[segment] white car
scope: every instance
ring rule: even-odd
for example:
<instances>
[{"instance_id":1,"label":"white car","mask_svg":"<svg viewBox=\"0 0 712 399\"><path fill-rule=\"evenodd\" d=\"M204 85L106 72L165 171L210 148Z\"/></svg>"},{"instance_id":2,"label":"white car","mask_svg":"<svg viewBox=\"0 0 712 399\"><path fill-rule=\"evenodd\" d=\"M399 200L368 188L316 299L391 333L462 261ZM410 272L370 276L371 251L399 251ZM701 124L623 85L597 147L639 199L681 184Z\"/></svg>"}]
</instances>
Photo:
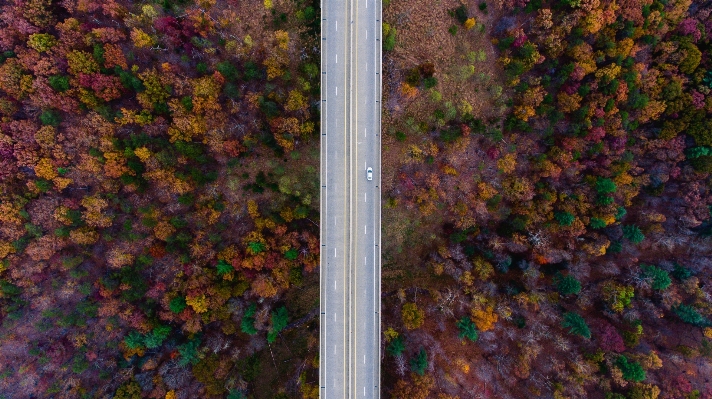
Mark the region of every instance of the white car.
<instances>
[{"instance_id":1,"label":"white car","mask_svg":"<svg viewBox=\"0 0 712 399\"><path fill-rule=\"evenodd\" d=\"M373 171L371 167L368 167L367 170L367 180L371 181L372 179L373 181Z\"/></svg>"}]
</instances>

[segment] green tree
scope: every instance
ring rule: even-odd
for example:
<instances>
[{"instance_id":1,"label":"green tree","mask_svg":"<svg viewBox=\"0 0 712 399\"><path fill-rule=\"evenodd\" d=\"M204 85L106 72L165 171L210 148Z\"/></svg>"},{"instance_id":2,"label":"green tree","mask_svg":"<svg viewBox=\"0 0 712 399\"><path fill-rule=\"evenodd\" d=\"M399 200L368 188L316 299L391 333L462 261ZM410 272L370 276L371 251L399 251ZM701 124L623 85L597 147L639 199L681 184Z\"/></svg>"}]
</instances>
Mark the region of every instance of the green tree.
<instances>
[{"instance_id":1,"label":"green tree","mask_svg":"<svg viewBox=\"0 0 712 399\"><path fill-rule=\"evenodd\" d=\"M581 284L575 277L568 275L565 276L558 272L554 278L554 282L559 293L564 296L574 294L578 294L581 290Z\"/></svg>"},{"instance_id":2,"label":"green tree","mask_svg":"<svg viewBox=\"0 0 712 399\"><path fill-rule=\"evenodd\" d=\"M391 342L387 348L388 353L396 357L401 355L405 349L405 347L404 340L402 336L397 336L399 337L394 338Z\"/></svg>"},{"instance_id":3,"label":"green tree","mask_svg":"<svg viewBox=\"0 0 712 399\"><path fill-rule=\"evenodd\" d=\"M590 220L589 226L593 229L600 229L606 227L606 222L602 219L595 217L591 217Z\"/></svg>"},{"instance_id":4,"label":"green tree","mask_svg":"<svg viewBox=\"0 0 712 399\"><path fill-rule=\"evenodd\" d=\"M688 278L692 277L693 274L691 270L684 267L677 263L674 263L674 268L672 274L672 276L679 280L683 281L688 279Z\"/></svg>"},{"instance_id":5,"label":"green tree","mask_svg":"<svg viewBox=\"0 0 712 399\"><path fill-rule=\"evenodd\" d=\"M645 238L645 236L637 225L627 225L622 228L623 232L623 236L634 244L638 244L642 242Z\"/></svg>"},{"instance_id":6,"label":"green tree","mask_svg":"<svg viewBox=\"0 0 712 399\"><path fill-rule=\"evenodd\" d=\"M160 325L155 327L151 332L144 337L144 343L147 349L151 349L155 348L160 347L170 334L171 330L171 327L167 325Z\"/></svg>"},{"instance_id":7,"label":"green tree","mask_svg":"<svg viewBox=\"0 0 712 399\"><path fill-rule=\"evenodd\" d=\"M617 188L616 184L612 180L608 178L598 178L595 185L595 189L598 194L608 194L616 192Z\"/></svg>"},{"instance_id":8,"label":"green tree","mask_svg":"<svg viewBox=\"0 0 712 399\"><path fill-rule=\"evenodd\" d=\"M178 346L178 350L180 357L178 361L179 365L184 366L190 364L194 365L198 363L200 359L198 355L198 348L200 344L200 339L193 339L182 345Z\"/></svg>"},{"instance_id":9,"label":"green tree","mask_svg":"<svg viewBox=\"0 0 712 399\"><path fill-rule=\"evenodd\" d=\"M40 115L40 122L44 125L58 126L61 122L61 118L58 112L54 110L48 109L43 111Z\"/></svg>"},{"instance_id":10,"label":"green tree","mask_svg":"<svg viewBox=\"0 0 712 399\"><path fill-rule=\"evenodd\" d=\"M704 327L711 326L712 323L698 312L695 308L690 305L680 304L672 309L675 314L684 322L690 324L700 327Z\"/></svg>"},{"instance_id":11,"label":"green tree","mask_svg":"<svg viewBox=\"0 0 712 399\"><path fill-rule=\"evenodd\" d=\"M271 323L272 325L269 332L268 331L267 340L271 343L275 341L278 334L287 326L288 322L288 313L286 307L282 306L271 313Z\"/></svg>"},{"instance_id":12,"label":"green tree","mask_svg":"<svg viewBox=\"0 0 712 399\"><path fill-rule=\"evenodd\" d=\"M264 244L260 242L252 242L248 243L248 245L249 250L251 250L253 254L258 254L264 251L266 248L265 244Z\"/></svg>"},{"instance_id":13,"label":"green tree","mask_svg":"<svg viewBox=\"0 0 712 399\"><path fill-rule=\"evenodd\" d=\"M560 225L563 226L571 226L575 220L575 216L569 212L555 212L555 218Z\"/></svg>"},{"instance_id":14,"label":"green tree","mask_svg":"<svg viewBox=\"0 0 712 399\"><path fill-rule=\"evenodd\" d=\"M637 382L641 382L646 379L646 374L644 370L641 365L637 362L633 361L629 361L626 356L622 355L616 360L615 364L621 371L625 380L630 381Z\"/></svg>"},{"instance_id":15,"label":"green tree","mask_svg":"<svg viewBox=\"0 0 712 399\"><path fill-rule=\"evenodd\" d=\"M470 318L465 316L458 321L456 325L460 331L458 336L461 340L466 338L473 342L478 339L478 333L475 325Z\"/></svg>"},{"instance_id":16,"label":"green tree","mask_svg":"<svg viewBox=\"0 0 712 399\"><path fill-rule=\"evenodd\" d=\"M648 278L652 280L651 287L655 290L662 291L668 288L671 284L671 280L669 275L667 271L663 270L658 267L652 265L640 264L642 277Z\"/></svg>"},{"instance_id":17,"label":"green tree","mask_svg":"<svg viewBox=\"0 0 712 399\"><path fill-rule=\"evenodd\" d=\"M565 328L569 328L569 332L587 339L591 339L591 333L589 328L583 317L573 312L568 312L563 315L562 326Z\"/></svg>"},{"instance_id":18,"label":"green tree","mask_svg":"<svg viewBox=\"0 0 712 399\"><path fill-rule=\"evenodd\" d=\"M217 264L216 268L217 270L217 274L221 276L227 274L231 273L234 269L231 264L222 259L220 259Z\"/></svg>"},{"instance_id":19,"label":"green tree","mask_svg":"<svg viewBox=\"0 0 712 399\"><path fill-rule=\"evenodd\" d=\"M144 336L135 330L130 332L126 337L125 335L124 341L125 345L131 349L135 349L144 346Z\"/></svg>"},{"instance_id":20,"label":"green tree","mask_svg":"<svg viewBox=\"0 0 712 399\"><path fill-rule=\"evenodd\" d=\"M421 347L419 351L414 358L413 357L410 361L411 370L417 374L422 376L427 368L428 364L427 354L424 348Z\"/></svg>"},{"instance_id":21,"label":"green tree","mask_svg":"<svg viewBox=\"0 0 712 399\"><path fill-rule=\"evenodd\" d=\"M68 77L60 75L49 76L48 81L49 85L56 91L63 92L70 89L69 81Z\"/></svg>"},{"instance_id":22,"label":"green tree","mask_svg":"<svg viewBox=\"0 0 712 399\"><path fill-rule=\"evenodd\" d=\"M241 323L241 331L246 334L253 335L257 333L257 331L254 326L255 320L256 304L252 303L245 311Z\"/></svg>"},{"instance_id":23,"label":"green tree","mask_svg":"<svg viewBox=\"0 0 712 399\"><path fill-rule=\"evenodd\" d=\"M297 250L293 248L292 248L285 252L284 257L289 260L295 260L297 259L299 254Z\"/></svg>"},{"instance_id":24,"label":"green tree","mask_svg":"<svg viewBox=\"0 0 712 399\"><path fill-rule=\"evenodd\" d=\"M177 314L180 313L186 308L187 304L184 296L178 296L174 298L169 302L169 307L172 312Z\"/></svg>"},{"instance_id":25,"label":"green tree","mask_svg":"<svg viewBox=\"0 0 712 399\"><path fill-rule=\"evenodd\" d=\"M216 64L216 69L226 80L230 82L234 81L239 78L239 73L236 67L228 61L224 61Z\"/></svg>"}]
</instances>

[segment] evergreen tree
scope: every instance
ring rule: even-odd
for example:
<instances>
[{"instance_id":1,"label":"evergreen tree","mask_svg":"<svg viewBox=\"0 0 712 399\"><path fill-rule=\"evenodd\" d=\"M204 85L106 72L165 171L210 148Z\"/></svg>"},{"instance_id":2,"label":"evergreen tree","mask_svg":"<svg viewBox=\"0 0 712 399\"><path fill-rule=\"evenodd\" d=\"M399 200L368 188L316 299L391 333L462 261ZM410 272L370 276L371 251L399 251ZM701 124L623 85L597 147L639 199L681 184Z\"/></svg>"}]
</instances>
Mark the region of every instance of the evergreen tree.
<instances>
[{"instance_id":1,"label":"evergreen tree","mask_svg":"<svg viewBox=\"0 0 712 399\"><path fill-rule=\"evenodd\" d=\"M217 264L216 269L217 267L217 274L222 276L223 275L231 273L234 269L231 264L221 259L220 259Z\"/></svg>"},{"instance_id":2,"label":"evergreen tree","mask_svg":"<svg viewBox=\"0 0 712 399\"><path fill-rule=\"evenodd\" d=\"M575 216L569 212L555 212L555 218L560 225L563 226L571 226L575 220Z\"/></svg>"},{"instance_id":3,"label":"evergreen tree","mask_svg":"<svg viewBox=\"0 0 712 399\"><path fill-rule=\"evenodd\" d=\"M591 339L591 333L589 328L587 324L583 318L579 315L575 313L571 312L566 312L563 317L562 326L565 328L569 328L569 332L587 339Z\"/></svg>"},{"instance_id":4,"label":"evergreen tree","mask_svg":"<svg viewBox=\"0 0 712 399\"><path fill-rule=\"evenodd\" d=\"M404 341L402 336L398 336L398 337L393 339L387 348L388 353L392 354L391 355L396 357L401 355L405 349Z\"/></svg>"},{"instance_id":5,"label":"evergreen tree","mask_svg":"<svg viewBox=\"0 0 712 399\"><path fill-rule=\"evenodd\" d=\"M271 343L275 341L278 334L287 326L288 322L288 313L286 307L283 306L272 312L271 319L272 327L268 333L267 340Z\"/></svg>"},{"instance_id":6,"label":"evergreen tree","mask_svg":"<svg viewBox=\"0 0 712 399\"><path fill-rule=\"evenodd\" d=\"M180 356L178 363L182 366L190 364L196 365L199 361L198 352L197 350L200 344L200 339L194 339L178 347L178 351Z\"/></svg>"},{"instance_id":7,"label":"evergreen tree","mask_svg":"<svg viewBox=\"0 0 712 399\"><path fill-rule=\"evenodd\" d=\"M458 336L461 340L466 338L473 342L478 339L478 333L475 325L470 318L465 316L457 322L457 326L460 331Z\"/></svg>"},{"instance_id":8,"label":"evergreen tree","mask_svg":"<svg viewBox=\"0 0 712 399\"><path fill-rule=\"evenodd\" d=\"M709 320L704 317L693 307L689 305L681 304L673 308L673 311L683 322L697 326L702 327L712 326Z\"/></svg>"},{"instance_id":9,"label":"evergreen tree","mask_svg":"<svg viewBox=\"0 0 712 399\"><path fill-rule=\"evenodd\" d=\"M411 370L420 376L424 375L425 371L428 366L427 354L424 348L421 347L419 351L414 358L410 359Z\"/></svg>"},{"instance_id":10,"label":"evergreen tree","mask_svg":"<svg viewBox=\"0 0 712 399\"><path fill-rule=\"evenodd\" d=\"M634 225L627 225L622 228L623 232L623 236L634 244L639 244L646 238L638 226Z\"/></svg>"},{"instance_id":11,"label":"evergreen tree","mask_svg":"<svg viewBox=\"0 0 712 399\"><path fill-rule=\"evenodd\" d=\"M256 304L252 303L245 311L241 323L241 331L246 334L253 335L257 333L257 331L254 326L255 320Z\"/></svg>"},{"instance_id":12,"label":"evergreen tree","mask_svg":"<svg viewBox=\"0 0 712 399\"><path fill-rule=\"evenodd\" d=\"M187 304L185 299L183 296L179 296L174 298L169 302L169 307L172 312L177 314L180 313L186 308Z\"/></svg>"},{"instance_id":13,"label":"evergreen tree","mask_svg":"<svg viewBox=\"0 0 712 399\"><path fill-rule=\"evenodd\" d=\"M633 361L629 361L625 356L621 355L616 361L615 365L622 371L623 377L626 381L640 382L646 379L646 374L644 370L641 365L637 362Z\"/></svg>"},{"instance_id":14,"label":"evergreen tree","mask_svg":"<svg viewBox=\"0 0 712 399\"><path fill-rule=\"evenodd\" d=\"M558 272L554 278L554 282L559 293L564 296L574 294L578 294L581 290L581 284L577 279L572 276L568 275L565 276Z\"/></svg>"},{"instance_id":15,"label":"evergreen tree","mask_svg":"<svg viewBox=\"0 0 712 399\"><path fill-rule=\"evenodd\" d=\"M643 276L652 280L651 287L655 290L662 291L668 288L671 284L671 280L669 274L665 271L653 265L649 265L641 264L641 270Z\"/></svg>"}]
</instances>

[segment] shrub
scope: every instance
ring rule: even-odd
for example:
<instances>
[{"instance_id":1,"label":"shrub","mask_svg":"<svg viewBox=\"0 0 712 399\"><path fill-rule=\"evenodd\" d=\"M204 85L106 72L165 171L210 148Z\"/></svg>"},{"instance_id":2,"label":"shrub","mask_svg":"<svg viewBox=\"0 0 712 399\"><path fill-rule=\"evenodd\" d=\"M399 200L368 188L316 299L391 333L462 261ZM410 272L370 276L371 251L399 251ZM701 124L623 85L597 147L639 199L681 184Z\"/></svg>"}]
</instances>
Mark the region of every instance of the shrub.
<instances>
[{"instance_id":1,"label":"shrub","mask_svg":"<svg viewBox=\"0 0 712 399\"><path fill-rule=\"evenodd\" d=\"M424 348L421 347L419 351L414 358L410 359L411 370L419 375L423 376L428 365L427 354Z\"/></svg>"},{"instance_id":2,"label":"shrub","mask_svg":"<svg viewBox=\"0 0 712 399\"><path fill-rule=\"evenodd\" d=\"M587 339L591 339L591 332L588 326L583 318L579 315L575 313L571 312L566 312L563 317L562 326L565 328L570 328L569 332Z\"/></svg>"},{"instance_id":3,"label":"shrub","mask_svg":"<svg viewBox=\"0 0 712 399\"><path fill-rule=\"evenodd\" d=\"M464 5L460 5L459 7L455 9L454 13L456 18L460 24L465 24L469 17L468 16L468 11L466 6Z\"/></svg>"},{"instance_id":4,"label":"shrub","mask_svg":"<svg viewBox=\"0 0 712 399\"><path fill-rule=\"evenodd\" d=\"M578 294L581 290L581 285L579 281L575 277L568 275L564 276L558 272L554 278L554 282L559 293L564 296L574 294Z\"/></svg>"},{"instance_id":5,"label":"shrub","mask_svg":"<svg viewBox=\"0 0 712 399\"><path fill-rule=\"evenodd\" d=\"M395 48L396 40L396 29L392 27L386 23L382 23L383 51L391 51Z\"/></svg>"}]
</instances>

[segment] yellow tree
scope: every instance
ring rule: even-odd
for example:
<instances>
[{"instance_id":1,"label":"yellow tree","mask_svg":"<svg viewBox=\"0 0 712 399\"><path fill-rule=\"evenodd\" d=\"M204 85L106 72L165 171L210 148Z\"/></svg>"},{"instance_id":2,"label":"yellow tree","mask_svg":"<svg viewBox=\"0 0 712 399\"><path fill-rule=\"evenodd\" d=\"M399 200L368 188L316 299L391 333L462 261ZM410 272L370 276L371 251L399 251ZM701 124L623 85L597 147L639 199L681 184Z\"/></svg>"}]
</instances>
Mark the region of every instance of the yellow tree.
<instances>
[{"instance_id":1,"label":"yellow tree","mask_svg":"<svg viewBox=\"0 0 712 399\"><path fill-rule=\"evenodd\" d=\"M415 303L407 303L403 305L401 312L402 320L406 328L410 330L420 328L424 322L424 311L418 308Z\"/></svg>"}]
</instances>

